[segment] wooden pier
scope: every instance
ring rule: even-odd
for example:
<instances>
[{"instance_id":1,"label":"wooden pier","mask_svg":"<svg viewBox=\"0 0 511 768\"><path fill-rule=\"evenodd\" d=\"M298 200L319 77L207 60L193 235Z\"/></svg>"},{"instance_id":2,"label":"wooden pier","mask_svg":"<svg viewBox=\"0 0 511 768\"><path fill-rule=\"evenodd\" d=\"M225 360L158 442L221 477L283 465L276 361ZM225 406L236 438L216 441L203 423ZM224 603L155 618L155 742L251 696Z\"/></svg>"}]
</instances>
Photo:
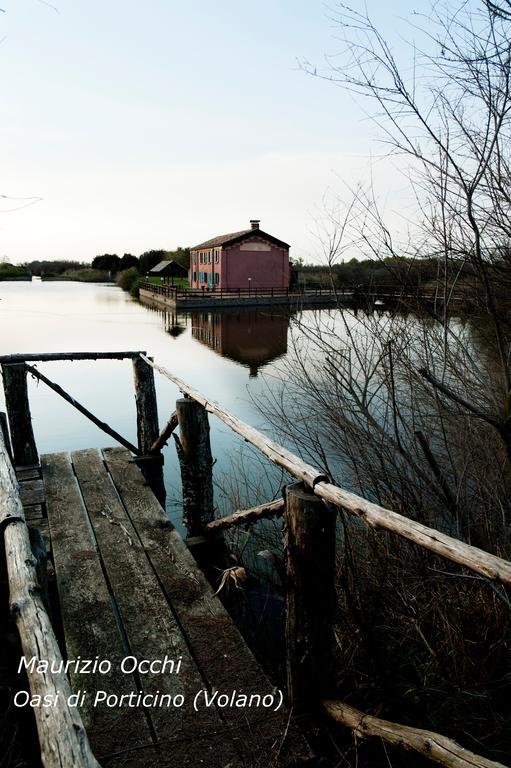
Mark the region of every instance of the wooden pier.
<instances>
[{"instance_id":1,"label":"wooden pier","mask_svg":"<svg viewBox=\"0 0 511 768\"><path fill-rule=\"evenodd\" d=\"M142 303L180 311L215 310L237 307L265 308L270 306L284 307L291 311L337 307L372 310L401 310L405 309L422 310L430 313L444 307L447 296L436 288L424 288L419 285L406 283L381 284L371 283L306 289L301 286L286 289L276 288L189 289L183 289L164 283L160 285L144 281L139 285L139 297ZM479 297L473 289L451 291L447 294L448 302L458 310L477 307Z\"/></svg>"},{"instance_id":2,"label":"wooden pier","mask_svg":"<svg viewBox=\"0 0 511 768\"><path fill-rule=\"evenodd\" d=\"M310 308L325 308L335 306L341 301L340 293L327 289L321 289L305 292L299 290L270 288L200 290L196 289L181 289L165 284L158 285L147 282L142 282L139 288L139 297L142 303L148 303L171 309L182 311L193 311L207 309L216 309L253 307L285 307L291 310ZM351 291L346 297L346 302L351 303Z\"/></svg>"},{"instance_id":3,"label":"wooden pier","mask_svg":"<svg viewBox=\"0 0 511 768\"><path fill-rule=\"evenodd\" d=\"M335 550L337 509L454 562L496 583L511 585L511 563L339 488L324 474L208 399L142 352L5 356L1 359L8 418L0 418L0 529L3 533L12 617L19 633L28 681L28 696L58 696L54 707L33 706L44 768L149 768L159 766L223 768L295 768L315 765L313 755L291 714L297 709L304 715L332 718L362 737L378 736L451 768L506 768L473 753L440 734L378 719L332 698L333 615L335 610ZM284 517L286 682L281 692L267 678L183 540L168 519L158 499L162 494L161 448L174 433L183 484L183 514L188 530L205 542L225 529L275 515ZM215 416L299 482L286 485L281 499L213 521L212 455L209 440L208 413ZM138 446L132 445L31 365L35 360L94 359L100 357L132 359L137 406ZM122 447L39 455L32 430L26 380L28 372L60 395L111 436L115 432ZM160 432L153 377L155 370L174 383L184 395ZM48 590L46 560L56 590Z\"/></svg>"},{"instance_id":4,"label":"wooden pier","mask_svg":"<svg viewBox=\"0 0 511 768\"><path fill-rule=\"evenodd\" d=\"M108 673L80 674L79 670L70 669L72 691L87 691L80 712L94 756L102 766L219 766L296 765L309 751L294 729L285 738L288 716L282 706L277 713L271 708L205 707L203 695L196 713L193 707L195 695L202 690L241 695L255 693L273 697L276 693L177 532L170 523L127 450L114 448L45 455L41 457L42 480L22 469L20 486L30 526L39 528L45 537L56 576L67 659L109 660L113 668ZM132 658L151 660L168 660L166 671L133 670ZM147 697L147 706L118 705L121 696L133 693ZM108 707L101 692L105 692L116 705ZM171 697L171 706L157 704L165 696ZM96 695L103 700L94 706ZM174 671L180 659L179 673Z\"/></svg>"}]
</instances>

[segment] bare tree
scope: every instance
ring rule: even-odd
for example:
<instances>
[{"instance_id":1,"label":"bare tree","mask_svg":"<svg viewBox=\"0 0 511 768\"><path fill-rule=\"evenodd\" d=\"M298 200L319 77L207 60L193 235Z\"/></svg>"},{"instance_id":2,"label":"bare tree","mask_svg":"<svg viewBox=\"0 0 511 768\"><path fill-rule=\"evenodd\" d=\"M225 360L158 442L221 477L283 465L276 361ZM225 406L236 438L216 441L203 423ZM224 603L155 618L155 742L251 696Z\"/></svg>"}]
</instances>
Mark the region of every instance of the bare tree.
<instances>
[{"instance_id":1,"label":"bare tree","mask_svg":"<svg viewBox=\"0 0 511 768\"><path fill-rule=\"evenodd\" d=\"M344 57L333 59L322 75L369 101L374 120L389 151L406 174L417 209L413 224L404 235L395 233L379 209L375 189L357 188L340 214L328 212L329 231L323 241L329 267L351 249L380 260L390 257L437 260L437 277L430 286L437 301L413 305L413 312L354 312L340 306L340 311L302 314L291 337L291 353L281 369L280 387L272 380L262 404L283 434L336 480L400 512L432 524L507 558L511 557L509 506L511 483L511 317L509 301L511 250L511 14L507 0L497 4L436 4L427 19L414 15L409 59L400 67L390 46L368 15L339 4L334 17L344 41ZM339 628L340 688L346 687L359 703L392 711L399 693L404 711L419 714L437 727L447 711L452 715L451 733L458 736L471 706L477 710L472 735L494 750L504 749L503 723L511 724L511 709L495 691L509 691L509 671L505 648L510 639L508 595L484 582L376 533L362 533L359 524L343 518ZM407 283L406 270L397 277Z\"/></svg>"}]
</instances>

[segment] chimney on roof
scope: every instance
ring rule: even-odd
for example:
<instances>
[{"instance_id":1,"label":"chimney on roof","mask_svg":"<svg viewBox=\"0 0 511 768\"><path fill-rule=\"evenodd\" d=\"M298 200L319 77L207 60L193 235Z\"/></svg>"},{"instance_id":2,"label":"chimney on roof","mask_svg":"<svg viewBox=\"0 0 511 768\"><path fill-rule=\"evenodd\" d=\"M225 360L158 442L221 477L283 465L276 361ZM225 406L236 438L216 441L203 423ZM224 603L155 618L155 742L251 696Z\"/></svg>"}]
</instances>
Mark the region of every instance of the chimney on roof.
<instances>
[{"instance_id":1,"label":"chimney on roof","mask_svg":"<svg viewBox=\"0 0 511 768\"><path fill-rule=\"evenodd\" d=\"M250 220L251 227L253 230L258 229L259 229L260 221L261 220Z\"/></svg>"}]
</instances>

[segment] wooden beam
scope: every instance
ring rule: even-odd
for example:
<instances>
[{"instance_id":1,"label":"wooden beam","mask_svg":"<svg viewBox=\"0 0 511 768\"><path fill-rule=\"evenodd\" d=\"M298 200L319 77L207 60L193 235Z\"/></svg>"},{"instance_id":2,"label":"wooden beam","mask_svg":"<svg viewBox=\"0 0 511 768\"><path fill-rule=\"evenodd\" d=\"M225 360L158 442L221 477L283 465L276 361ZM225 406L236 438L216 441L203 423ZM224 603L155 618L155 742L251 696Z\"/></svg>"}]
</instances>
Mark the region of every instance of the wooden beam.
<instances>
[{"instance_id":1,"label":"wooden beam","mask_svg":"<svg viewBox=\"0 0 511 768\"><path fill-rule=\"evenodd\" d=\"M8 417L14 463L18 465L29 465L38 464L39 460L32 426L27 385L26 366L22 363L14 365L2 365L2 372L6 406Z\"/></svg>"},{"instance_id":2,"label":"wooden beam","mask_svg":"<svg viewBox=\"0 0 511 768\"><path fill-rule=\"evenodd\" d=\"M323 702L324 709L333 719L351 729L358 737L378 737L389 743L418 753L432 761L450 768L507 768L502 763L493 761L477 755L465 749L452 740L435 732L398 724L368 715L343 702L328 700Z\"/></svg>"},{"instance_id":3,"label":"wooden beam","mask_svg":"<svg viewBox=\"0 0 511 768\"><path fill-rule=\"evenodd\" d=\"M41 353L13 354L0 356L0 364L16 364L30 361L35 362L59 361L64 360L72 361L85 360L110 359L129 359L138 357L141 354L146 354L139 351L129 351L125 352L80 352L58 353Z\"/></svg>"},{"instance_id":4,"label":"wooden beam","mask_svg":"<svg viewBox=\"0 0 511 768\"><path fill-rule=\"evenodd\" d=\"M1 430L5 446L11 463L14 463L10 441L7 416L6 412L0 412L0 430Z\"/></svg>"},{"instance_id":5,"label":"wooden beam","mask_svg":"<svg viewBox=\"0 0 511 768\"><path fill-rule=\"evenodd\" d=\"M148 454L153 444L159 435L157 404L153 369L141 357L137 357L132 360L135 390L137 417L137 429L139 452L143 455Z\"/></svg>"},{"instance_id":6,"label":"wooden beam","mask_svg":"<svg viewBox=\"0 0 511 768\"><path fill-rule=\"evenodd\" d=\"M58 385L49 379L43 374L35 368L29 365L25 365L26 369L39 380L46 384L51 389L68 402L103 431L115 439L123 446L136 455L140 455L139 449L120 435L117 431L112 428L107 424L99 419Z\"/></svg>"},{"instance_id":7,"label":"wooden beam","mask_svg":"<svg viewBox=\"0 0 511 768\"><path fill-rule=\"evenodd\" d=\"M162 449L178 425L178 420L177 413L175 410L170 417L167 423L161 432L151 446L149 450L150 453L157 453Z\"/></svg>"},{"instance_id":8,"label":"wooden beam","mask_svg":"<svg viewBox=\"0 0 511 768\"><path fill-rule=\"evenodd\" d=\"M247 525L253 522L270 517L279 517L283 514L284 508L284 499L279 499L269 502L244 510L238 510L232 514L212 521L205 526L206 533L215 533L223 530L227 528L235 527L243 525Z\"/></svg>"},{"instance_id":9,"label":"wooden beam","mask_svg":"<svg viewBox=\"0 0 511 768\"><path fill-rule=\"evenodd\" d=\"M285 448L231 414L217 403L209 399L161 366L151 362L152 366L172 382L184 393L203 405L208 412L212 413L248 442L256 447L271 461L314 490L316 495L364 521L370 527L388 531L491 579L507 584L511 584L511 562L505 560L397 513L366 500L329 482L321 471L305 462Z\"/></svg>"},{"instance_id":10,"label":"wooden beam","mask_svg":"<svg viewBox=\"0 0 511 768\"><path fill-rule=\"evenodd\" d=\"M10 611L19 633L24 658L28 660L34 657L46 661L57 669L64 662L42 599L41 586L38 580L36 569L37 562L32 553L28 529L25 522L14 471L10 463L3 440L0 434L0 518L2 522L9 587ZM100 768L91 751L86 732L77 708L70 708L67 702L72 692L66 675L63 671L48 675L27 670L31 696L50 696L55 705L50 707L36 706L32 709L37 725L43 768Z\"/></svg>"},{"instance_id":11,"label":"wooden beam","mask_svg":"<svg viewBox=\"0 0 511 768\"><path fill-rule=\"evenodd\" d=\"M330 688L332 677L333 622L336 604L335 575L336 529L336 510L325 506L322 501L301 483L294 483L285 489L286 507L284 517L285 591L286 610L285 627L288 701L295 707L316 701Z\"/></svg>"},{"instance_id":12,"label":"wooden beam","mask_svg":"<svg viewBox=\"0 0 511 768\"><path fill-rule=\"evenodd\" d=\"M176 438L176 447L180 464L183 493L183 512L184 520L189 536L202 535L205 525L214 518L212 469L213 463L210 444L208 416L205 408L194 400L187 398L181 398L176 403L176 410L179 424L180 438Z\"/></svg>"},{"instance_id":13,"label":"wooden beam","mask_svg":"<svg viewBox=\"0 0 511 768\"><path fill-rule=\"evenodd\" d=\"M153 369L140 356L132 360L135 391L137 422L137 435L139 451L144 460L139 466L146 480L164 508L165 506L166 492L163 473L163 458L159 451L155 451L151 459L152 447L159 437L158 411Z\"/></svg>"}]
</instances>

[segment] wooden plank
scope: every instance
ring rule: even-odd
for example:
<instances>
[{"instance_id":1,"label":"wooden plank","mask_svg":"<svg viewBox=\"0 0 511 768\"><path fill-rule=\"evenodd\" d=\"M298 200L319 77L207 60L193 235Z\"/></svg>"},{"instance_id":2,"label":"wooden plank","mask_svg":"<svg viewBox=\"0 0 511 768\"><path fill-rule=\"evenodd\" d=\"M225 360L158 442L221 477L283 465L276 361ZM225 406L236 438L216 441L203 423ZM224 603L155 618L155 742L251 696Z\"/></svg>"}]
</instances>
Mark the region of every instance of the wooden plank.
<instances>
[{"instance_id":1,"label":"wooden plank","mask_svg":"<svg viewBox=\"0 0 511 768\"><path fill-rule=\"evenodd\" d=\"M422 547L491 579L511 585L511 563L501 558L376 504L330 483L328 479L321 471L305 462L300 458L259 431L239 419L218 404L191 387L162 366L158 365L142 354L142 358L178 387L182 392L197 401L248 442L256 447L273 463L282 468L314 490L315 495L359 518L367 525L375 529L386 530L415 543Z\"/></svg>"},{"instance_id":2,"label":"wooden plank","mask_svg":"<svg viewBox=\"0 0 511 768\"><path fill-rule=\"evenodd\" d=\"M39 474L38 475L40 478L41 474L41 469L39 461L38 463L34 464L26 465L28 464L19 465L15 465L15 471L17 475L19 473L17 472L22 472L26 470L30 471L34 470L38 470Z\"/></svg>"},{"instance_id":3,"label":"wooden plank","mask_svg":"<svg viewBox=\"0 0 511 768\"><path fill-rule=\"evenodd\" d=\"M15 476L6 448L0 434L0 519L4 525L3 538L9 586L9 599L11 614L18 630L24 657L29 659L34 656L58 665L63 659L42 598L41 588L36 571L37 561L32 554L28 530L23 518L23 511L17 488ZM61 672L50 675L43 674L27 669L30 692L33 696L50 696L54 706L48 707L35 706L33 710L38 732L42 764L47 768L100 768L92 754L82 721L78 712L69 707L67 698L71 691L66 675Z\"/></svg>"},{"instance_id":4,"label":"wooden plank","mask_svg":"<svg viewBox=\"0 0 511 768\"><path fill-rule=\"evenodd\" d=\"M28 521L44 519L43 508L42 504L35 504L33 505L24 505L25 519Z\"/></svg>"},{"instance_id":5,"label":"wooden plank","mask_svg":"<svg viewBox=\"0 0 511 768\"><path fill-rule=\"evenodd\" d=\"M101 456L95 449L76 451L72 456L73 465L116 601L132 655L142 659L161 660L167 656L177 662L182 657L182 664L179 674L151 672L140 676L139 688L146 693L157 692L174 696L184 696L186 702L182 708L153 707L148 713L158 739L169 743L175 765L186 766L206 765L221 768L226 764L240 765L230 737L216 709L201 707L197 713L193 708L193 701L197 692L206 687L145 551L107 472ZM224 737L220 745L202 741L203 734L224 731ZM140 471L129 462L131 457L125 452L122 473L132 472L143 481ZM146 500L137 495L127 500L130 506L144 507ZM157 505L156 499L144 484L148 497Z\"/></svg>"},{"instance_id":6,"label":"wooden plank","mask_svg":"<svg viewBox=\"0 0 511 768\"><path fill-rule=\"evenodd\" d=\"M34 528L39 530L46 548L46 552L49 553L51 552L51 539L48 520L45 518L39 520L27 522L29 528Z\"/></svg>"},{"instance_id":7,"label":"wooden plank","mask_svg":"<svg viewBox=\"0 0 511 768\"><path fill-rule=\"evenodd\" d=\"M39 479L20 481L20 496L23 506L35 505L42 504L45 500L44 488L42 478L37 478Z\"/></svg>"},{"instance_id":8,"label":"wooden plank","mask_svg":"<svg viewBox=\"0 0 511 768\"><path fill-rule=\"evenodd\" d=\"M33 480L37 479L41 477L41 473L40 466L36 466L30 467L25 467L16 469L16 477L20 483L27 480Z\"/></svg>"},{"instance_id":9,"label":"wooden plank","mask_svg":"<svg viewBox=\"0 0 511 768\"><path fill-rule=\"evenodd\" d=\"M128 750L152 741L151 734L145 715L137 708L93 708L93 697L96 690L105 690L113 694L128 694L138 688L134 676L120 673L120 663L126 654L117 625L111 598L88 523L84 506L68 454L60 453L40 457L47 499L48 515L54 562L68 659L108 659L112 664L112 673L83 675L70 670L71 685L75 691L87 690L85 704L80 709L94 752L101 761L102 756L118 750L119 742Z\"/></svg>"},{"instance_id":10,"label":"wooden plank","mask_svg":"<svg viewBox=\"0 0 511 768\"><path fill-rule=\"evenodd\" d=\"M106 463L132 522L165 592L191 645L200 670L214 690L266 694L274 689L251 653L221 602L215 594L181 538L148 488L135 466L127 464L129 456L123 449L112 448L103 451ZM236 743L248 766L259 765L297 765L311 757L310 750L293 725L288 728L288 715L282 711L276 713L266 710L234 708L224 710L222 714L236 736Z\"/></svg>"},{"instance_id":11,"label":"wooden plank","mask_svg":"<svg viewBox=\"0 0 511 768\"><path fill-rule=\"evenodd\" d=\"M181 763L176 761L175 752L175 744L170 740L159 745L147 745L138 750L126 750L121 743L117 753L109 756L101 762L102 768L180 768L184 765L188 768L208 768L212 765L227 768L272 768L275 766L265 766L259 762L247 763L231 760L222 752L225 739L225 726L222 733L211 733L206 731L198 735L192 746L191 762ZM209 763L210 755L217 755L214 763Z\"/></svg>"}]
</instances>

